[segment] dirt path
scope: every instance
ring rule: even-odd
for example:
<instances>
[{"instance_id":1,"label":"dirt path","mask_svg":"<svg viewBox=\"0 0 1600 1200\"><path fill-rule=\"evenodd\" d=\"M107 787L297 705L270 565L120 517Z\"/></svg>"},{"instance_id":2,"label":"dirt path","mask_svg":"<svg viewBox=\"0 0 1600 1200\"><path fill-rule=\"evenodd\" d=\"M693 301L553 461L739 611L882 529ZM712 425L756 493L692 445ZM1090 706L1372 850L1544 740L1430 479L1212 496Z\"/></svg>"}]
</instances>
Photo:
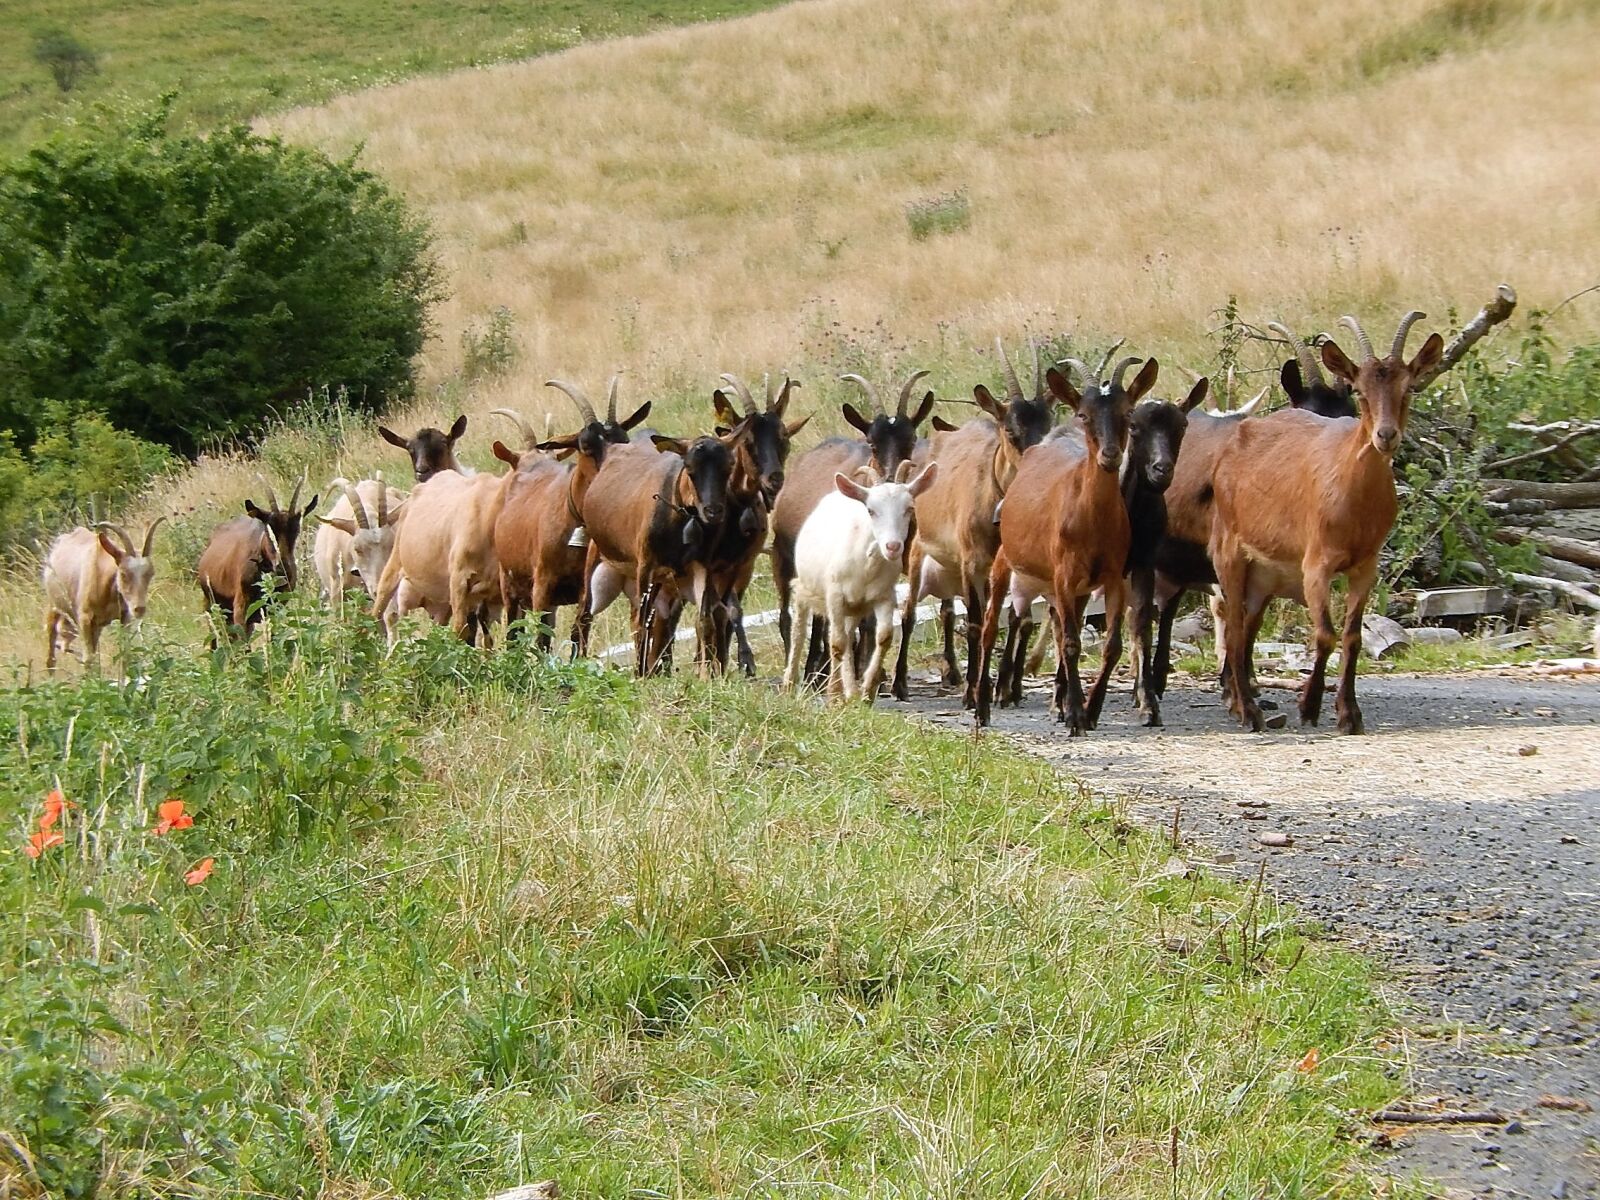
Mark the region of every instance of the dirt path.
<instances>
[{"instance_id":1,"label":"dirt path","mask_svg":"<svg viewBox=\"0 0 1600 1200\"><path fill-rule=\"evenodd\" d=\"M1169 825L1178 802L1184 833L1223 869L1253 876L1263 855L1278 892L1350 944L1389 963L1391 996L1418 1030L1460 1023L1460 1036L1411 1038L1414 1097L1444 1096L1453 1107L1504 1110L1518 1117L1508 1128L1426 1129L1403 1136L1389 1168L1442 1180L1452 1196L1600 1198L1600 1113L1559 1111L1537 1104L1540 1095L1571 1097L1600 1109L1600 684L1477 674L1446 677L1364 677L1360 686L1368 736L1350 739L1325 731L1246 734L1226 720L1213 690L1180 685L1167 697L1164 730L1140 728L1126 685L1111 695L1100 730L1075 742L1048 719L1042 691L997 716L995 728L1102 790L1128 795L1136 814ZM971 728L958 702L924 683L909 707L939 724ZM1256 840L1265 829L1291 835L1293 847L1266 850ZM1268 693L1292 713L1291 693Z\"/></svg>"}]
</instances>

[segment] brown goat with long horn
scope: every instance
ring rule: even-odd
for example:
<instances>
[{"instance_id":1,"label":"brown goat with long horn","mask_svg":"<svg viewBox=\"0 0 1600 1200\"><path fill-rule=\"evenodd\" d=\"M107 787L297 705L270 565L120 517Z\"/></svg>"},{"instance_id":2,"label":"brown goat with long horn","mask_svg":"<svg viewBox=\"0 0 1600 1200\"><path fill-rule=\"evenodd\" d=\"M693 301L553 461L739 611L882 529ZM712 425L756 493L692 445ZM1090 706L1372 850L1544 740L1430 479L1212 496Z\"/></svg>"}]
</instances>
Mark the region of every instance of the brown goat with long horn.
<instances>
[{"instance_id":1,"label":"brown goat with long horn","mask_svg":"<svg viewBox=\"0 0 1600 1200\"><path fill-rule=\"evenodd\" d=\"M262 480L269 506L262 510L250 500L245 501L245 515L217 525L197 563L197 575L206 611L218 606L231 616L232 626L246 632L260 619L259 604L264 595L264 581L270 576L277 579L282 590L292 591L299 580L295 554L303 518L314 510L318 499L315 495L303 509L297 506L304 479L297 480L287 508L281 507L271 486Z\"/></svg>"},{"instance_id":2,"label":"brown goat with long horn","mask_svg":"<svg viewBox=\"0 0 1600 1200\"><path fill-rule=\"evenodd\" d=\"M1322 362L1335 376L1351 385L1360 400L1360 417L1329 420L1293 409L1239 424L1220 453L1213 480L1215 510L1209 550L1223 594L1226 655L1225 676L1230 707L1244 724L1261 731L1265 721L1249 683L1254 641L1269 600L1282 595L1307 605L1316 640L1313 668L1299 696L1301 722L1315 725L1320 715L1327 659L1336 643L1330 608L1332 582L1341 574L1348 579L1340 682L1335 703L1341 733L1362 733L1363 720L1355 694L1355 670L1361 647L1361 618L1378 573L1378 557L1398 511L1392 460L1405 430L1412 387L1443 357L1443 339L1433 333L1409 362L1403 356L1408 333L1422 313L1414 311L1403 317L1387 355L1379 359L1367 334L1354 316L1340 318L1360 346L1361 360L1355 363L1332 340L1322 345Z\"/></svg>"}]
</instances>

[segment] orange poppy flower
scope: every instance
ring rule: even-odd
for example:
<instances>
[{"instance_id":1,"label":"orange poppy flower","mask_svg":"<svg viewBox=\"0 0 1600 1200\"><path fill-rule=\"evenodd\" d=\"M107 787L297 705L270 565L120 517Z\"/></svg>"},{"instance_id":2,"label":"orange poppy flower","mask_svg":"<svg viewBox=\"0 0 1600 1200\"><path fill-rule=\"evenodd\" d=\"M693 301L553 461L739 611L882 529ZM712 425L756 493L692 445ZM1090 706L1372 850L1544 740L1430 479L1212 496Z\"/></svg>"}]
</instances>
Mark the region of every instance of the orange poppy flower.
<instances>
[{"instance_id":1,"label":"orange poppy flower","mask_svg":"<svg viewBox=\"0 0 1600 1200\"><path fill-rule=\"evenodd\" d=\"M24 848L24 852L31 858L38 859L44 850L63 843L65 839L60 831L54 831L41 830L33 834Z\"/></svg>"},{"instance_id":2,"label":"orange poppy flower","mask_svg":"<svg viewBox=\"0 0 1600 1200\"><path fill-rule=\"evenodd\" d=\"M213 871L215 859L211 857L205 857L196 866L184 875L184 882L191 887L200 885L210 876Z\"/></svg>"},{"instance_id":3,"label":"orange poppy flower","mask_svg":"<svg viewBox=\"0 0 1600 1200\"><path fill-rule=\"evenodd\" d=\"M1297 1072L1309 1074L1318 1068L1320 1058L1319 1049L1313 1046L1296 1065Z\"/></svg>"},{"instance_id":4,"label":"orange poppy flower","mask_svg":"<svg viewBox=\"0 0 1600 1200\"><path fill-rule=\"evenodd\" d=\"M193 817L184 811L184 803L183 799L171 798L158 805L159 821L152 831L156 836L162 836L172 830L191 827L194 823Z\"/></svg>"},{"instance_id":5,"label":"orange poppy flower","mask_svg":"<svg viewBox=\"0 0 1600 1200\"><path fill-rule=\"evenodd\" d=\"M52 828L58 821L67 803L63 795L59 789L54 789L45 797L43 813L39 819L39 829L46 830Z\"/></svg>"}]
</instances>

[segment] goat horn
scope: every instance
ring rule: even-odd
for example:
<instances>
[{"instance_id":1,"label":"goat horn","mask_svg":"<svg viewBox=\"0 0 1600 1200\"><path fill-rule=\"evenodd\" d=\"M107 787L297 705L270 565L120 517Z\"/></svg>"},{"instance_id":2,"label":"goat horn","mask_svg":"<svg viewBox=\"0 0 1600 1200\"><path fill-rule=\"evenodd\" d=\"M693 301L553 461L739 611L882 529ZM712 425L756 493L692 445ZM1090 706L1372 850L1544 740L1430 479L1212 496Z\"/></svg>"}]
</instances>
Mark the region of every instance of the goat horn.
<instances>
[{"instance_id":1,"label":"goat horn","mask_svg":"<svg viewBox=\"0 0 1600 1200\"><path fill-rule=\"evenodd\" d=\"M867 395L876 413L883 414L885 410L881 400L873 385L860 374L848 373L840 376L841 380L855 383L862 388Z\"/></svg>"},{"instance_id":2,"label":"goat horn","mask_svg":"<svg viewBox=\"0 0 1600 1200\"><path fill-rule=\"evenodd\" d=\"M163 515L158 517L146 526L145 533L142 544L141 557L149 558L151 553L154 533L157 527L167 520L167 516Z\"/></svg>"},{"instance_id":3,"label":"goat horn","mask_svg":"<svg viewBox=\"0 0 1600 1200\"><path fill-rule=\"evenodd\" d=\"M278 499L272 486L266 479L264 475L258 475L266 494L270 510L275 511L281 511Z\"/></svg>"},{"instance_id":4,"label":"goat horn","mask_svg":"<svg viewBox=\"0 0 1600 1200\"><path fill-rule=\"evenodd\" d=\"M1096 374L1081 360L1069 357L1059 360L1060 363L1077 370L1086 385L1099 389L1100 381Z\"/></svg>"},{"instance_id":5,"label":"goat horn","mask_svg":"<svg viewBox=\"0 0 1600 1200\"><path fill-rule=\"evenodd\" d=\"M1241 416L1249 416L1263 401L1270 390L1270 385L1261 389L1252 399L1235 411Z\"/></svg>"},{"instance_id":6,"label":"goat horn","mask_svg":"<svg viewBox=\"0 0 1600 1200\"><path fill-rule=\"evenodd\" d=\"M301 477L296 481L295 486L292 492L287 511L292 511L297 508L298 502L302 487L306 480L307 476L304 471Z\"/></svg>"},{"instance_id":7,"label":"goat horn","mask_svg":"<svg viewBox=\"0 0 1600 1200\"><path fill-rule=\"evenodd\" d=\"M1390 353L1391 357L1399 357L1403 355L1406 341L1414 324L1425 317L1425 313L1418 310L1412 310L1403 317L1397 329Z\"/></svg>"},{"instance_id":8,"label":"goat horn","mask_svg":"<svg viewBox=\"0 0 1600 1200\"><path fill-rule=\"evenodd\" d=\"M919 380L931 373L927 370L918 370L913 372L903 385L899 395L897 406L897 415L901 417L908 416L907 409L912 390Z\"/></svg>"},{"instance_id":9,"label":"goat horn","mask_svg":"<svg viewBox=\"0 0 1600 1200\"><path fill-rule=\"evenodd\" d=\"M578 408L581 415L587 423L598 423L599 419L593 407L581 389L574 384L558 379L546 380L545 386L560 390L571 398Z\"/></svg>"},{"instance_id":10,"label":"goat horn","mask_svg":"<svg viewBox=\"0 0 1600 1200\"><path fill-rule=\"evenodd\" d=\"M745 407L747 416L756 415L757 409L751 391L742 379L731 373L722 373L719 377L731 385L739 396Z\"/></svg>"},{"instance_id":11,"label":"goat horn","mask_svg":"<svg viewBox=\"0 0 1600 1200\"><path fill-rule=\"evenodd\" d=\"M131 538L121 526L108 521L104 521L96 523L96 528L113 533L120 540L128 554L132 555L136 553Z\"/></svg>"},{"instance_id":12,"label":"goat horn","mask_svg":"<svg viewBox=\"0 0 1600 1200\"><path fill-rule=\"evenodd\" d=\"M1008 393L1008 399L1013 402L1021 402L1024 398L1019 380L1005 350L1002 339L997 336L995 340L996 349L1002 366Z\"/></svg>"},{"instance_id":13,"label":"goat horn","mask_svg":"<svg viewBox=\"0 0 1600 1200\"><path fill-rule=\"evenodd\" d=\"M539 440L531 426L520 414L513 410L506 408L490 409L490 415L498 415L510 421L516 426L524 440L524 449L529 449L535 446Z\"/></svg>"},{"instance_id":14,"label":"goat horn","mask_svg":"<svg viewBox=\"0 0 1600 1200\"><path fill-rule=\"evenodd\" d=\"M792 389L801 386L799 382L791 379L785 371L781 387L777 390L776 402L769 401L769 411L778 412L784 409L787 403Z\"/></svg>"},{"instance_id":15,"label":"goat horn","mask_svg":"<svg viewBox=\"0 0 1600 1200\"><path fill-rule=\"evenodd\" d=\"M1282 336L1289 342L1300 365L1303 378L1308 385L1313 382L1322 383L1326 382L1316 357L1307 346L1294 332L1285 325L1276 321L1267 322L1268 329Z\"/></svg>"},{"instance_id":16,"label":"goat horn","mask_svg":"<svg viewBox=\"0 0 1600 1200\"><path fill-rule=\"evenodd\" d=\"M776 396L776 389L771 372L765 372L763 376L763 383L766 411L773 411Z\"/></svg>"},{"instance_id":17,"label":"goat horn","mask_svg":"<svg viewBox=\"0 0 1600 1200\"><path fill-rule=\"evenodd\" d=\"M374 477L378 485L377 494L377 523L380 528L387 524L388 513L387 494L388 488L383 478L382 471L377 471Z\"/></svg>"},{"instance_id":18,"label":"goat horn","mask_svg":"<svg viewBox=\"0 0 1600 1200\"><path fill-rule=\"evenodd\" d=\"M1119 361L1114 368L1110 377L1110 382L1113 389L1119 390L1123 389L1123 377L1129 366L1142 362L1143 360L1137 356L1128 356Z\"/></svg>"},{"instance_id":19,"label":"goat horn","mask_svg":"<svg viewBox=\"0 0 1600 1200\"><path fill-rule=\"evenodd\" d=\"M1035 384L1034 393L1035 399L1041 399L1045 394L1044 371L1041 348L1036 338L1030 337L1029 342L1034 362L1034 378Z\"/></svg>"},{"instance_id":20,"label":"goat horn","mask_svg":"<svg viewBox=\"0 0 1600 1200\"><path fill-rule=\"evenodd\" d=\"M1345 315L1340 318L1339 323L1351 330L1357 339L1364 362L1374 361L1376 357L1371 341L1356 318L1351 315Z\"/></svg>"},{"instance_id":21,"label":"goat horn","mask_svg":"<svg viewBox=\"0 0 1600 1200\"><path fill-rule=\"evenodd\" d=\"M343 485L342 489L352 508L357 525L363 529L372 529L368 516L366 506L355 487L346 481Z\"/></svg>"},{"instance_id":22,"label":"goat horn","mask_svg":"<svg viewBox=\"0 0 1600 1200\"><path fill-rule=\"evenodd\" d=\"M612 376L608 386L607 403L608 414L607 419L609 424L615 425L617 421L616 405L621 372L616 372Z\"/></svg>"}]
</instances>

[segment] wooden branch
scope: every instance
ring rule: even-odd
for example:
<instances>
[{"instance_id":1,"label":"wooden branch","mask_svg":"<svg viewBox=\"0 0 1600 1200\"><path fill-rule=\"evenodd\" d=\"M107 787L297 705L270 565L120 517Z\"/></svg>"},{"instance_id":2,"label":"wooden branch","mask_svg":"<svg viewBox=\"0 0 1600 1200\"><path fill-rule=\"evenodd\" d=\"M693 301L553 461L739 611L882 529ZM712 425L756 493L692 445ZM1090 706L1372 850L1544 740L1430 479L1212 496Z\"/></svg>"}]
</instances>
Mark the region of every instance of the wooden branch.
<instances>
[{"instance_id":1,"label":"wooden branch","mask_svg":"<svg viewBox=\"0 0 1600 1200\"><path fill-rule=\"evenodd\" d=\"M1542 553L1557 559L1591 569L1600 570L1600 545L1594 542L1548 534L1524 531L1518 532L1499 530L1494 535L1496 540L1510 544L1530 543Z\"/></svg>"},{"instance_id":2,"label":"wooden branch","mask_svg":"<svg viewBox=\"0 0 1600 1200\"><path fill-rule=\"evenodd\" d=\"M1498 517L1525 516L1535 516L1542 515L1550 511L1551 506L1548 501L1535 499L1515 499L1504 501L1485 501L1485 510Z\"/></svg>"},{"instance_id":3,"label":"wooden branch","mask_svg":"<svg viewBox=\"0 0 1600 1200\"><path fill-rule=\"evenodd\" d=\"M1521 500L1543 500L1558 508L1583 508L1600 507L1600 482L1574 483L1555 483L1502 479L1484 479L1485 499L1499 502Z\"/></svg>"},{"instance_id":4,"label":"wooden branch","mask_svg":"<svg viewBox=\"0 0 1600 1200\"><path fill-rule=\"evenodd\" d=\"M1507 1124L1510 1119L1506 1114L1494 1111L1420 1111L1400 1109L1386 1109L1373 1113L1372 1120L1376 1123L1418 1124Z\"/></svg>"},{"instance_id":5,"label":"wooden branch","mask_svg":"<svg viewBox=\"0 0 1600 1200\"><path fill-rule=\"evenodd\" d=\"M1515 455L1483 464L1483 470L1494 470L1556 454L1573 443L1587 437L1600 435L1600 422L1580 427L1551 442L1534 450ZM1552 432L1549 428L1531 429L1524 427L1523 431L1532 433L1536 436ZM1516 431L1517 426L1513 425L1507 427Z\"/></svg>"},{"instance_id":6,"label":"wooden branch","mask_svg":"<svg viewBox=\"0 0 1600 1200\"><path fill-rule=\"evenodd\" d=\"M1509 284L1500 284L1496 290L1496 295L1448 345L1440 361L1433 370L1426 372L1413 383L1412 391L1420 391L1453 366L1495 325L1503 322L1510 316L1518 301L1514 290Z\"/></svg>"},{"instance_id":7,"label":"wooden branch","mask_svg":"<svg viewBox=\"0 0 1600 1200\"><path fill-rule=\"evenodd\" d=\"M1553 592L1590 611L1600 612L1600 595L1573 583L1549 577L1512 572L1509 577L1515 582L1529 587Z\"/></svg>"}]
</instances>

